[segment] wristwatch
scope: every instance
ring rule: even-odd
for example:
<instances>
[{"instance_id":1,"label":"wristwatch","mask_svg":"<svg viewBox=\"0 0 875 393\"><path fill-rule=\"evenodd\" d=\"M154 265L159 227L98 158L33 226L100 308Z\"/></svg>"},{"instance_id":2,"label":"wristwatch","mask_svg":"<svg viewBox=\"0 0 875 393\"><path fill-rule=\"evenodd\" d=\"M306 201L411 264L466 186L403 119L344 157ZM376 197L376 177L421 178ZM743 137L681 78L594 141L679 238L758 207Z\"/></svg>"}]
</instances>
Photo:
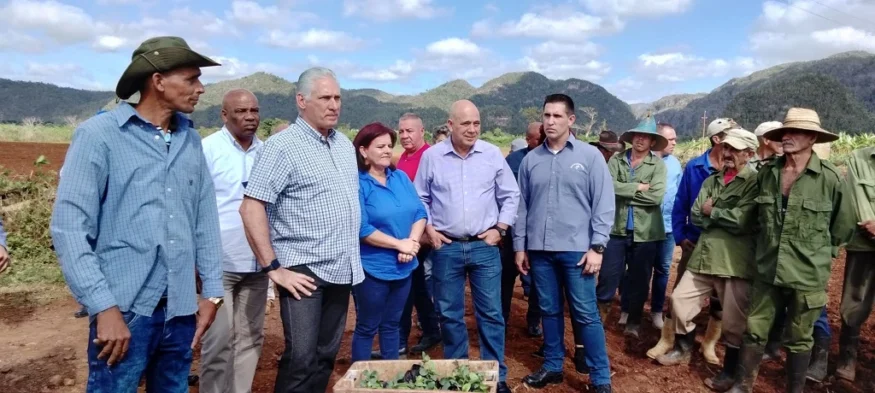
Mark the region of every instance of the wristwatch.
<instances>
[{"instance_id":1,"label":"wristwatch","mask_svg":"<svg viewBox=\"0 0 875 393\"><path fill-rule=\"evenodd\" d=\"M494 229L498 231L501 237L505 237L507 234L507 230L505 229L503 229L496 225L491 228Z\"/></svg>"},{"instance_id":2,"label":"wristwatch","mask_svg":"<svg viewBox=\"0 0 875 393\"><path fill-rule=\"evenodd\" d=\"M281 268L281 266L277 258L271 261L271 262L268 266L264 267L262 267L261 271L265 273L269 273L270 272Z\"/></svg>"},{"instance_id":3,"label":"wristwatch","mask_svg":"<svg viewBox=\"0 0 875 393\"><path fill-rule=\"evenodd\" d=\"M600 244L595 244L591 245L590 249L599 254L603 254L605 250L605 246Z\"/></svg>"},{"instance_id":4,"label":"wristwatch","mask_svg":"<svg viewBox=\"0 0 875 393\"><path fill-rule=\"evenodd\" d=\"M224 302L224 298L222 297L212 297L206 299L215 305L217 309L221 307L222 306Z\"/></svg>"}]
</instances>

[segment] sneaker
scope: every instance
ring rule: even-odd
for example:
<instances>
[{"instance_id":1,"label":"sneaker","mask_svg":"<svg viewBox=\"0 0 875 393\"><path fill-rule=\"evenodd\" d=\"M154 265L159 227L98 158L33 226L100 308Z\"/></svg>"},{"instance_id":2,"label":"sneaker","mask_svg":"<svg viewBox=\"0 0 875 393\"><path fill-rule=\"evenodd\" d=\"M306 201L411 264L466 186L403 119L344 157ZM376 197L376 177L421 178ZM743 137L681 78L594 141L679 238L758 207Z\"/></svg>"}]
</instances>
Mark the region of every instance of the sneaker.
<instances>
[{"instance_id":1,"label":"sneaker","mask_svg":"<svg viewBox=\"0 0 875 393\"><path fill-rule=\"evenodd\" d=\"M410 352L414 354L418 354L429 350L441 344L442 340L440 337L422 337L418 343L412 347L411 346Z\"/></svg>"},{"instance_id":2,"label":"sneaker","mask_svg":"<svg viewBox=\"0 0 875 393\"><path fill-rule=\"evenodd\" d=\"M374 360L382 360L382 356L379 350L375 350L371 352L371 359ZM404 348L400 348L399 351L399 357L406 357L407 353L408 352L406 347Z\"/></svg>"},{"instance_id":3,"label":"sneaker","mask_svg":"<svg viewBox=\"0 0 875 393\"><path fill-rule=\"evenodd\" d=\"M620 324L618 325L626 325L627 323L628 318L629 314L626 312L621 312L620 318L618 323Z\"/></svg>"}]
</instances>

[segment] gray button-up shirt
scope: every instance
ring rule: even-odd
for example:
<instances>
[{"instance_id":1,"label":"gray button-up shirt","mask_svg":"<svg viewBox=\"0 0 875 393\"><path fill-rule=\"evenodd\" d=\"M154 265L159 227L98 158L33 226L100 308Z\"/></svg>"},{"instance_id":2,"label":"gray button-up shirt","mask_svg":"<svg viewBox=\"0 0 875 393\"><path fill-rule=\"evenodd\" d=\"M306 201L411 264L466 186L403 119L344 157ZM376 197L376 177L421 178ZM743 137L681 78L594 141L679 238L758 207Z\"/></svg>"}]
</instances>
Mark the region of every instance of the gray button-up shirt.
<instances>
[{"instance_id":1,"label":"gray button-up shirt","mask_svg":"<svg viewBox=\"0 0 875 393\"><path fill-rule=\"evenodd\" d=\"M591 244L606 245L613 222L615 205L612 179L603 157L596 148L577 140L569 140L564 148L554 155L545 144L534 149L525 156L519 169L519 183L521 194L516 224L514 228L514 251L534 250L543 251L571 251L580 252L588 250Z\"/></svg>"},{"instance_id":2,"label":"gray button-up shirt","mask_svg":"<svg viewBox=\"0 0 875 393\"><path fill-rule=\"evenodd\" d=\"M359 251L359 231L361 219L359 200L359 179L355 152L352 144L346 136L334 130L324 137L299 117L289 129L268 139L264 144L252 170L245 192L246 196L266 202L273 246L280 264L285 267L305 265L320 279L333 284L358 284L364 280Z\"/></svg>"}]
</instances>

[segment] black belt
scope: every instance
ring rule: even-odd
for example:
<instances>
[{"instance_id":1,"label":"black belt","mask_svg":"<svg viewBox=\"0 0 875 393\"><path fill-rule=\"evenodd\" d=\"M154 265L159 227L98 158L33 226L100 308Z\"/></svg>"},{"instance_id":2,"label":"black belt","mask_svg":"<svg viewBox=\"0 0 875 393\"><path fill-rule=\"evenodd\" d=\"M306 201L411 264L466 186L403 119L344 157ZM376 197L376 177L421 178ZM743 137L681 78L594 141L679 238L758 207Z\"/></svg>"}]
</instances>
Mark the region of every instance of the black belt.
<instances>
[{"instance_id":1,"label":"black belt","mask_svg":"<svg viewBox=\"0 0 875 393\"><path fill-rule=\"evenodd\" d=\"M471 242L482 241L482 239L481 239L476 236L456 237L450 236L444 233L442 233L445 237L454 242Z\"/></svg>"}]
</instances>

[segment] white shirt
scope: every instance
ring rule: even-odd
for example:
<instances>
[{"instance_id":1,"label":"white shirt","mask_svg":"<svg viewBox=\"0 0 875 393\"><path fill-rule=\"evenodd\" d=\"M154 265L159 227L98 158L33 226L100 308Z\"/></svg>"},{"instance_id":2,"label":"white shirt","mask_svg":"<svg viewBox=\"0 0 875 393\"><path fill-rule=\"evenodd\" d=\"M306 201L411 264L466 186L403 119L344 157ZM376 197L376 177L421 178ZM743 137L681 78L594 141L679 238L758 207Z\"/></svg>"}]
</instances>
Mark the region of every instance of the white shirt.
<instances>
[{"instance_id":1,"label":"white shirt","mask_svg":"<svg viewBox=\"0 0 875 393\"><path fill-rule=\"evenodd\" d=\"M228 130L224 126L221 130L203 139L202 143L207 165L212 176L216 195L221 234L223 262L223 270L227 272L242 273L249 273L259 271L254 254L246 238L242 221L239 211L244 195L245 183L249 181L249 176L263 142L255 137L249 149L245 151Z\"/></svg>"}]
</instances>

